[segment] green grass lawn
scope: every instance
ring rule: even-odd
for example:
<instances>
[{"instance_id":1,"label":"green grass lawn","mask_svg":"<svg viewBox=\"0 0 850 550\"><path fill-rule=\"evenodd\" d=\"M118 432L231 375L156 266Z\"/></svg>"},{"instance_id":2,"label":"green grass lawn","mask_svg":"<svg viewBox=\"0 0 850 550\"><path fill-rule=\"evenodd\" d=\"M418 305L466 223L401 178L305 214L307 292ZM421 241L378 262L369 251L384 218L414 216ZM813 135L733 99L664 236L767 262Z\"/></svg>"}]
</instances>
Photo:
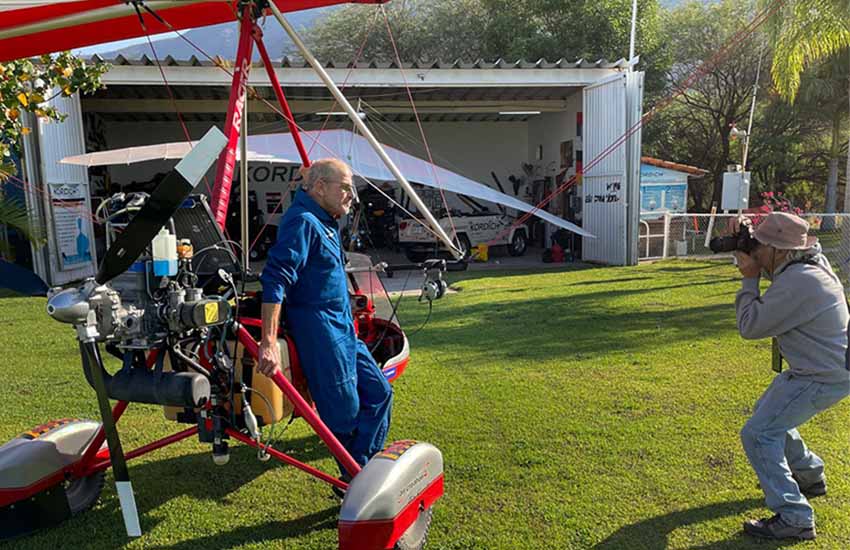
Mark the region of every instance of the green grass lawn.
<instances>
[{"instance_id":1,"label":"green grass lawn","mask_svg":"<svg viewBox=\"0 0 850 550\"><path fill-rule=\"evenodd\" d=\"M411 337L412 365L398 381L391 438L416 438L434 443L442 450L446 464L446 493L436 510L429 549L535 549L776 548L777 544L751 541L740 534L740 524L748 517L768 515L737 436L755 400L771 379L769 341L743 341L735 331L733 297L739 283L736 269L722 263L667 262L630 268L602 268L515 274L465 273L453 283L459 291L437 303L429 325ZM259 463L249 449L237 446L227 467L215 467L208 448L191 439L129 463L145 536L129 543L125 538L117 499L110 484L97 507L57 528L4 545L17 548L335 549L338 506L328 486L288 466ZM72 330L47 318L43 299L0 299L0 342L6 358L2 365L6 397L0 401L0 440L4 441L42 421L67 416L97 418L93 392L84 382ZM805 548L850 548L850 401L825 412L801 430L811 447L827 461L830 495L814 501L819 537ZM133 406L119 425L126 449L175 430L156 407ZM284 446L297 457L330 472L335 469L322 445L300 420L284 435ZM408 298L399 311L410 330L424 321L427 308Z\"/></svg>"}]
</instances>

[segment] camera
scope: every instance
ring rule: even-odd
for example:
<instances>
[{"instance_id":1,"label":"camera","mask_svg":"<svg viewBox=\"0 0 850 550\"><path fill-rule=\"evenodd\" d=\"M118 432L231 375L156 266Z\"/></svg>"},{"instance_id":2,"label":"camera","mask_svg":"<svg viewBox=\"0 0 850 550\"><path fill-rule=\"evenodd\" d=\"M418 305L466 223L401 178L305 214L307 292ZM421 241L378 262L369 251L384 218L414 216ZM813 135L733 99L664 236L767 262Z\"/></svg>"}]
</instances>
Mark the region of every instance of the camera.
<instances>
[{"instance_id":1,"label":"camera","mask_svg":"<svg viewBox=\"0 0 850 550\"><path fill-rule=\"evenodd\" d=\"M731 235L712 238L709 243L709 247L713 253L718 253L740 251L749 253L756 248L758 242L753 235L753 228L748 219L740 223L736 231Z\"/></svg>"}]
</instances>

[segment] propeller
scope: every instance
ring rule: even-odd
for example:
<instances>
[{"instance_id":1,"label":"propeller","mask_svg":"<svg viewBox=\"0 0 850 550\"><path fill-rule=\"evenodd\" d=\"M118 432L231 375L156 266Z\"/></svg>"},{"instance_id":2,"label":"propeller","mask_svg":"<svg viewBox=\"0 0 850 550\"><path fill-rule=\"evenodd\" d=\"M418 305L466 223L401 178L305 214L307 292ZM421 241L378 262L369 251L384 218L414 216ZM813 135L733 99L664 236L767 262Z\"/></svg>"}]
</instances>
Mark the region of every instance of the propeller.
<instances>
[{"instance_id":1,"label":"propeller","mask_svg":"<svg viewBox=\"0 0 850 550\"><path fill-rule=\"evenodd\" d=\"M98 284L103 284L127 270L148 246L159 231L167 222L218 157L227 142L223 133L213 126L207 133L164 179L154 190L141 209L133 218L108 251L101 264L95 279Z\"/></svg>"},{"instance_id":2,"label":"propeller","mask_svg":"<svg viewBox=\"0 0 850 550\"><path fill-rule=\"evenodd\" d=\"M48 286L40 277L30 270L4 260L0 259L0 288L7 288L19 294L30 296L46 296Z\"/></svg>"}]
</instances>

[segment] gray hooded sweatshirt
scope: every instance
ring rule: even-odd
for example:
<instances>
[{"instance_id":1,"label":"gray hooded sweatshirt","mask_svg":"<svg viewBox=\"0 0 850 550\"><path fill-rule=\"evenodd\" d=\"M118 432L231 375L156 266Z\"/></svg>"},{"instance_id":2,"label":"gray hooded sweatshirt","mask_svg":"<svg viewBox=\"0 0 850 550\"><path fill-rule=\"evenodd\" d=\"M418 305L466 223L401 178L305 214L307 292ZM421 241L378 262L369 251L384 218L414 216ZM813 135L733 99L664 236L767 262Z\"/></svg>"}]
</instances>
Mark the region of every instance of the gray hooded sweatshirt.
<instances>
[{"instance_id":1,"label":"gray hooded sweatshirt","mask_svg":"<svg viewBox=\"0 0 850 550\"><path fill-rule=\"evenodd\" d=\"M762 296L760 292L759 277L744 278L736 297L736 313L739 332L744 339L776 337L781 351L793 374L819 382L840 382L850 379L850 373L845 366L845 355L848 343L847 326L850 318L842 284L833 271L826 257L822 254L820 244L805 251L792 253L789 259L775 270L772 283ZM812 259L817 265L793 262L802 259Z\"/></svg>"}]
</instances>

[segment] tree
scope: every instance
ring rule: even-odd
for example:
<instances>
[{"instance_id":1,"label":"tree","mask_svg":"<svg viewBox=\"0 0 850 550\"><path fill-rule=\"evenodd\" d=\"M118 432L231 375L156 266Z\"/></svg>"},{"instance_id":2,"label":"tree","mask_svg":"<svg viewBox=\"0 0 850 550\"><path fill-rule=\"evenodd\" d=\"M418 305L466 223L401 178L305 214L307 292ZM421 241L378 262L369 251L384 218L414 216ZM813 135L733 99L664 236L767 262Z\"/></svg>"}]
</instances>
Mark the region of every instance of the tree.
<instances>
[{"instance_id":1,"label":"tree","mask_svg":"<svg viewBox=\"0 0 850 550\"><path fill-rule=\"evenodd\" d=\"M821 118L829 128L830 139L829 150L829 170L825 192L825 203L824 212L831 213L836 211L837 191L839 180L839 165L843 148L842 129L848 119L848 93L847 84L850 77L850 47L843 52L832 56L803 72L797 100L817 105L818 109L811 115ZM833 220L829 218L824 221L825 229L831 229Z\"/></svg>"},{"instance_id":2,"label":"tree","mask_svg":"<svg viewBox=\"0 0 850 550\"><path fill-rule=\"evenodd\" d=\"M481 0L434 1L430 0L403 0L390 3L383 7L386 11L398 52L403 61L434 60L474 59L483 54L485 29L488 16ZM384 18L377 7L352 4L333 11L317 23L308 39L314 52L320 59L346 61L352 58L363 45L361 59L389 61L395 61L395 50L387 32Z\"/></svg>"},{"instance_id":3,"label":"tree","mask_svg":"<svg viewBox=\"0 0 850 550\"><path fill-rule=\"evenodd\" d=\"M32 130L25 125L23 113L28 112L38 117L61 122L67 116L48 104L50 99L62 95L69 96L78 92L91 93L102 87L100 78L108 66L102 63L89 64L65 51L55 57L44 55L36 62L29 60L17 60L0 65L0 156L0 226L8 226L17 230L27 239L36 242L43 241L43 231L30 225L27 210L20 201L8 198L5 187L15 171L15 167L11 162L12 152L20 152L21 138ZM8 255L10 250L0 250L3 254Z\"/></svg>"},{"instance_id":4,"label":"tree","mask_svg":"<svg viewBox=\"0 0 850 550\"><path fill-rule=\"evenodd\" d=\"M688 2L668 12L663 29L672 51L676 52L676 62L667 73L668 93L674 92L679 94L672 104L654 118L645 130L644 145L649 153L702 167L710 171L710 178L703 183L691 187L691 194L700 210L720 203L723 175L728 164L741 162L741 152L729 136L734 124L745 126L749 112L760 56L769 58L771 51L765 47L739 48L726 59L710 68L709 72L686 90L677 88L678 83L715 55L718 44L723 44L740 29L741 21L746 21L751 10L748 5L737 0L722 0L716 3ZM769 81L764 71L761 77L763 88Z\"/></svg>"},{"instance_id":5,"label":"tree","mask_svg":"<svg viewBox=\"0 0 850 550\"><path fill-rule=\"evenodd\" d=\"M793 102L800 87L801 75L805 68L837 54L843 49L850 48L850 2L846 0L787 0L771 18L770 28L776 40L776 53L771 70L772 76L777 89L783 97ZM850 212L850 136L848 136L848 146L846 170L846 178L848 183L845 187L844 212ZM839 159L835 156L835 184L837 188L837 163ZM768 5L769 0L761 0L762 5ZM847 96L850 103L850 91Z\"/></svg>"},{"instance_id":6,"label":"tree","mask_svg":"<svg viewBox=\"0 0 850 550\"><path fill-rule=\"evenodd\" d=\"M401 60L406 61L463 59L469 61L480 59L494 61L500 58L510 61L518 59L536 60L542 58L549 60L585 58L595 60L603 57L612 60L627 56L630 30L631 0L527 0L520 2L513 0L401 0L385 5ZM387 34L384 20L374 7L353 5L335 11L317 23L311 38L314 52L323 59L349 60L356 54L371 29L360 59L395 60L395 53ZM662 11L657 0L639 0L639 23L636 47L647 75L647 90L657 89L663 82L662 77L669 63L669 55L658 33Z\"/></svg>"},{"instance_id":7,"label":"tree","mask_svg":"<svg viewBox=\"0 0 850 550\"><path fill-rule=\"evenodd\" d=\"M806 68L830 57L850 46L850 2L846 0L786 0L768 21L768 28L775 41L775 53L771 71L774 83L779 94L793 103L800 86L802 73ZM760 0L761 7L765 8L773 4L772 0Z\"/></svg>"}]
</instances>

